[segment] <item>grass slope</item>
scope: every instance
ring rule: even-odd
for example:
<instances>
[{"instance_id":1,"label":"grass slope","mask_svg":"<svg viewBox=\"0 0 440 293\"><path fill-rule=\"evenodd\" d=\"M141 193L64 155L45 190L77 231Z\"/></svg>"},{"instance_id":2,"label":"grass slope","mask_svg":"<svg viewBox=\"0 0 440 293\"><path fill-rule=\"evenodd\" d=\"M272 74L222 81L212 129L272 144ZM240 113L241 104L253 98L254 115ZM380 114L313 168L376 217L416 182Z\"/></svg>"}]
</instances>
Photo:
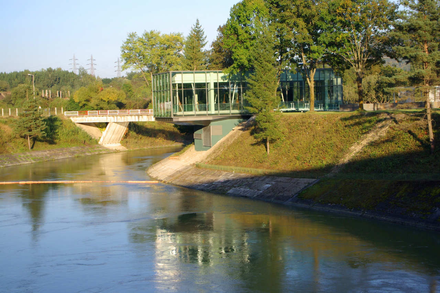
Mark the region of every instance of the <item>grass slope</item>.
<instances>
[{"instance_id":1,"label":"grass slope","mask_svg":"<svg viewBox=\"0 0 440 293\"><path fill-rule=\"evenodd\" d=\"M292 114L284 114L280 122L281 128L284 135L284 139L272 144L270 156L266 154L265 146L253 137L250 130L244 133L228 148L216 157L206 162L207 164L248 168L264 169L284 173L289 173L293 176L305 177L319 177L328 173L334 165L338 163L347 150L376 124L381 118L377 115L371 115L340 113L296 113Z\"/></svg>"},{"instance_id":2,"label":"grass slope","mask_svg":"<svg viewBox=\"0 0 440 293\"><path fill-rule=\"evenodd\" d=\"M269 156L266 155L264 145L254 139L249 131L245 132L227 149L206 163L212 168L227 170L246 171L256 174L279 174L297 177L308 177L321 178L320 182L300 194L299 198L307 201L329 205L335 205L350 209L375 212L379 214L395 216L439 223L440 197L440 123L434 123L434 129L437 149L433 155L430 154L427 126L423 112L411 112L373 113L346 113L284 114L281 122L285 138L274 145ZM372 130L375 125L385 119L393 119L386 135L367 145L349 161L341 171L331 178L325 176L343 157L353 144L361 140L368 131ZM433 116L434 121L440 121L438 110Z\"/></svg>"},{"instance_id":3,"label":"grass slope","mask_svg":"<svg viewBox=\"0 0 440 293\"><path fill-rule=\"evenodd\" d=\"M47 128L51 130L49 135L47 137L37 140L33 146L32 150L36 151L70 147L96 145L97 141L93 139L86 133L80 129L69 119L63 119L53 116L46 121ZM14 132L14 125L17 119L18 118L10 118L6 119L0 119L0 154L9 154L29 152L26 139L18 137Z\"/></svg>"}]
</instances>

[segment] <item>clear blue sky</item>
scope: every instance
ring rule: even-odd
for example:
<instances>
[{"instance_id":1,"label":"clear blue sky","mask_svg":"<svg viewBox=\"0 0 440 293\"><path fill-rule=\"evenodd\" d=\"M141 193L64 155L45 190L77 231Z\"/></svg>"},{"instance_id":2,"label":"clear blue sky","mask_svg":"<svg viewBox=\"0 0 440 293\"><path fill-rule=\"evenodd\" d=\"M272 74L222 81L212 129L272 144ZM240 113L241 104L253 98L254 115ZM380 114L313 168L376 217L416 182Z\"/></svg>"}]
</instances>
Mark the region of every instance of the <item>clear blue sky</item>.
<instances>
[{"instance_id":1,"label":"clear blue sky","mask_svg":"<svg viewBox=\"0 0 440 293\"><path fill-rule=\"evenodd\" d=\"M120 48L130 32L141 34L145 31L157 30L163 33L180 32L186 37L198 18L206 34L209 46L216 36L218 26L224 24L228 20L230 9L240 0L224 0L220 1L204 0L189 0L185 1L169 0L126 0L120 1L108 0L104 1L98 0L57 1L53 0L27 1L23 0L0 0L1 14L0 41L0 72L21 71L27 69L34 71L49 68L60 68L70 71L73 54L77 58L79 65L87 69L92 54L95 61L95 74L101 78L116 77L116 62L120 54Z\"/></svg>"}]
</instances>

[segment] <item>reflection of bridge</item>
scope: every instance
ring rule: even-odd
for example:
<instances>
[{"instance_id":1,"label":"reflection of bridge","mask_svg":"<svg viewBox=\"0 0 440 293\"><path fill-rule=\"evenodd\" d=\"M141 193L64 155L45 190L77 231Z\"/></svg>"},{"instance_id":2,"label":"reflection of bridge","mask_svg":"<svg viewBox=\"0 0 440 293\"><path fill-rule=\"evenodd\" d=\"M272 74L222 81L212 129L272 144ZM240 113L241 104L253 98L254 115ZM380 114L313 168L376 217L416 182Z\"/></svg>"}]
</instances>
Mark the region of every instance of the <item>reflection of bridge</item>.
<instances>
[{"instance_id":1,"label":"reflection of bridge","mask_svg":"<svg viewBox=\"0 0 440 293\"><path fill-rule=\"evenodd\" d=\"M64 112L64 115L70 118L76 125L84 130L95 139L99 139L99 144L109 147L115 147L120 146L120 142L127 131L129 122L143 122L154 121L153 112L151 109L137 109L133 110L104 110L82 111L68 111ZM109 123L102 134L100 130L95 123Z\"/></svg>"}]
</instances>

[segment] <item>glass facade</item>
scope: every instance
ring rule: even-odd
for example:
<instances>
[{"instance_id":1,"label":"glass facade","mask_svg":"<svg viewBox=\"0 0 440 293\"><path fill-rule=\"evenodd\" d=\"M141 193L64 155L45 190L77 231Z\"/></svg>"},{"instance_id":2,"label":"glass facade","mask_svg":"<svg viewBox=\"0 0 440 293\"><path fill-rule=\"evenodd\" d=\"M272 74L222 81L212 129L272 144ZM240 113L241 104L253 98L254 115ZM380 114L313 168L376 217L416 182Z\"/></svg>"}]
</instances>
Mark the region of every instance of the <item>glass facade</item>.
<instances>
[{"instance_id":1,"label":"glass facade","mask_svg":"<svg viewBox=\"0 0 440 293\"><path fill-rule=\"evenodd\" d=\"M154 116L160 118L170 118L179 116L235 115L247 113L245 108L247 84L243 75L228 76L221 71L175 71L153 75L153 100ZM309 92L307 84L300 74L286 71L281 76L279 92L282 101L280 106L281 110L289 111L309 110ZM342 101L342 79L336 76L331 69L318 69L315 76L315 110L329 110L338 109Z\"/></svg>"},{"instance_id":2,"label":"glass facade","mask_svg":"<svg viewBox=\"0 0 440 293\"><path fill-rule=\"evenodd\" d=\"M314 77L315 87L315 110L322 110L326 111L331 110L338 110L343 101L343 95L342 78L335 74L332 69L318 69ZM280 80L280 86L279 90L281 97L281 102L280 109L286 111L297 111L308 110L310 107L310 92L308 84L300 73L293 73L285 70L281 75Z\"/></svg>"}]
</instances>

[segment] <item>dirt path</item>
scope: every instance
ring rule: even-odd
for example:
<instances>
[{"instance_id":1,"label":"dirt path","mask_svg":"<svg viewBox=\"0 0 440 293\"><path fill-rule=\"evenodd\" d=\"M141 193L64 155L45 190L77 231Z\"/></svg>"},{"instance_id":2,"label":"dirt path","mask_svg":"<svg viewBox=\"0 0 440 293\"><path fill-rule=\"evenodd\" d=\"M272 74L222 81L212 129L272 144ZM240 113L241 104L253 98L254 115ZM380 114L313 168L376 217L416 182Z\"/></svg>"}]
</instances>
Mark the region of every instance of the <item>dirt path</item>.
<instances>
[{"instance_id":1,"label":"dirt path","mask_svg":"<svg viewBox=\"0 0 440 293\"><path fill-rule=\"evenodd\" d=\"M393 122L394 117L389 114L384 114L379 117L385 119L376 125L373 129L371 129L365 137L359 142L355 144L350 148L348 153L342 158L336 166L334 166L330 173L325 177L331 177L335 175L349 162L366 146L372 142L377 140L385 136L390 126Z\"/></svg>"}]
</instances>

